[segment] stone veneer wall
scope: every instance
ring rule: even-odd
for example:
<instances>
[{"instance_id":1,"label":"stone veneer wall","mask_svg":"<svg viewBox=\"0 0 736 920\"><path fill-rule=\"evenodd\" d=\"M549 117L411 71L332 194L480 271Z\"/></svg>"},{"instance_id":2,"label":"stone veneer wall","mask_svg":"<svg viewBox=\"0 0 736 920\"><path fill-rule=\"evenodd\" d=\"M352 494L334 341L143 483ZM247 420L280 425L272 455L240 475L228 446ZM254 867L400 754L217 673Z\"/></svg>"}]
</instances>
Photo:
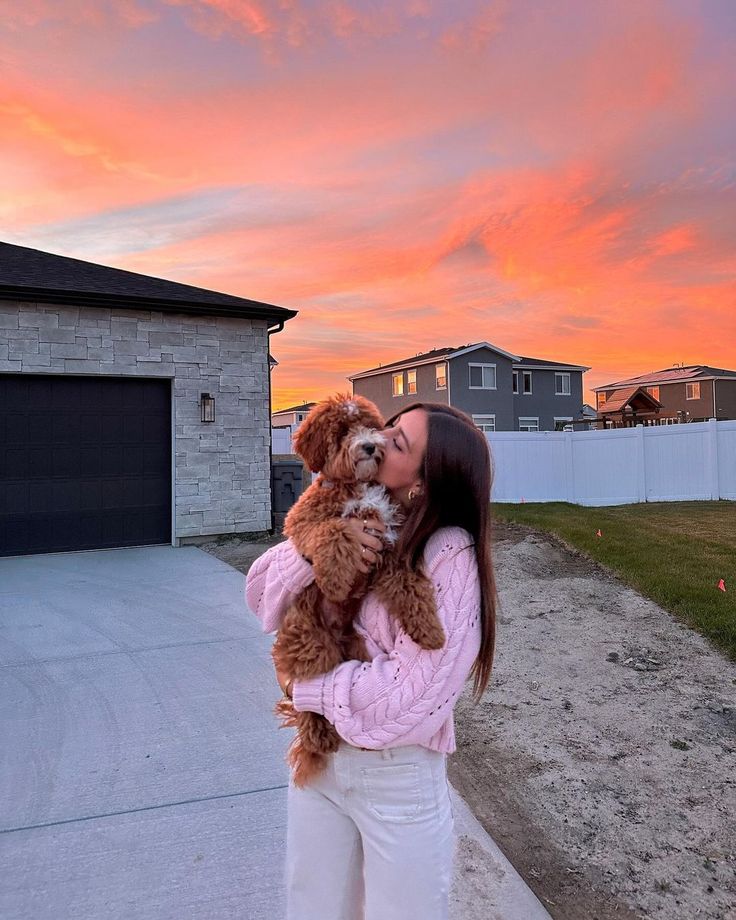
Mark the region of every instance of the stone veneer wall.
<instances>
[{"instance_id":1,"label":"stone veneer wall","mask_svg":"<svg viewBox=\"0 0 736 920\"><path fill-rule=\"evenodd\" d=\"M271 528L270 479L270 429L268 379L268 325L265 320L176 314L144 310L130 310L0 301L0 372L103 375L167 378L172 379L175 535L178 539L225 533L263 532ZM199 393L210 392L216 399L216 422L200 423Z\"/></svg>"}]
</instances>

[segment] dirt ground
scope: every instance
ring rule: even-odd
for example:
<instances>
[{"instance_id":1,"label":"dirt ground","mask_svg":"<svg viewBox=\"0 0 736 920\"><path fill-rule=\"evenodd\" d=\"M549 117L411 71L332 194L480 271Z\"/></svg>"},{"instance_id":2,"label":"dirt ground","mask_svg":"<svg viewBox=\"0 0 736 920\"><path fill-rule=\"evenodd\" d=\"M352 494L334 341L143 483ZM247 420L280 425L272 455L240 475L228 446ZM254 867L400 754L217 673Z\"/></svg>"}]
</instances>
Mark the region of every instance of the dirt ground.
<instances>
[{"instance_id":1,"label":"dirt ground","mask_svg":"<svg viewBox=\"0 0 736 920\"><path fill-rule=\"evenodd\" d=\"M555 539L516 525L497 525L494 552L500 599L497 651L491 683L480 704L473 706L468 689L456 706L457 750L449 762L450 778L476 816L556 920L585 920L645 917L654 920L734 920L736 916L736 666L693 631L619 581L599 565Z\"/></svg>"},{"instance_id":2,"label":"dirt ground","mask_svg":"<svg viewBox=\"0 0 736 920\"><path fill-rule=\"evenodd\" d=\"M514 524L495 527L494 553L500 600L496 657L491 682L480 704L472 704L469 684L456 709L457 751L448 760L449 779L555 920L693 920L736 920L736 666L696 633L629 588L596 563L553 538ZM243 571L266 546L237 541L202 547Z\"/></svg>"}]
</instances>

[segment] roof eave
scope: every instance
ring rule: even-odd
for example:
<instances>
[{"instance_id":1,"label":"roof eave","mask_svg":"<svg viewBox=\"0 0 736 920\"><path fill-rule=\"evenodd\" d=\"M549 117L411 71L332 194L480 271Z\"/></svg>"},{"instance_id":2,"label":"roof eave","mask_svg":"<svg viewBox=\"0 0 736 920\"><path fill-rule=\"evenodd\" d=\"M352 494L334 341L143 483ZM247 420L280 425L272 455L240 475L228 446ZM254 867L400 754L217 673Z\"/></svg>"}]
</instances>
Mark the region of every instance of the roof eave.
<instances>
[{"instance_id":1,"label":"roof eave","mask_svg":"<svg viewBox=\"0 0 736 920\"><path fill-rule=\"evenodd\" d=\"M21 286L1 285L0 290L0 301L20 301L106 308L129 309L144 309L179 313L213 315L235 318L251 318L278 321L286 321L297 316L299 312L274 305L256 302L241 305L200 303L184 300L91 292L77 292L65 290Z\"/></svg>"}]
</instances>

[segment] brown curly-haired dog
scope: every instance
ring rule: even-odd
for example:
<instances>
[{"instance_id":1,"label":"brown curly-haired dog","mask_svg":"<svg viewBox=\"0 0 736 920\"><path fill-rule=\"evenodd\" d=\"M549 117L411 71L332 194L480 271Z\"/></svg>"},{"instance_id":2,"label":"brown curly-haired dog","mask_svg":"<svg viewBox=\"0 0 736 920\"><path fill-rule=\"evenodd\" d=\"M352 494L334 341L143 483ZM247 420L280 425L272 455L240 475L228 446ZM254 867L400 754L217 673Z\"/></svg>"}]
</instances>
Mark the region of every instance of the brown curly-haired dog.
<instances>
[{"instance_id":1,"label":"brown curly-haired dog","mask_svg":"<svg viewBox=\"0 0 736 920\"><path fill-rule=\"evenodd\" d=\"M319 476L288 513L283 530L301 553L313 562L315 580L297 598L287 611L271 653L277 666L297 680L320 676L347 660L370 660L363 640L352 625L363 596L369 588L376 592L409 636L425 649L440 649L446 638L437 615L431 582L391 554L385 554L371 577L357 570L362 546L347 525L349 517L376 515L387 525L383 539L389 547L397 540L396 527L403 521L400 510L382 486L371 484L384 453L383 420L375 404L362 397L337 394L314 406L294 437L294 449ZM284 725L298 728L287 756L296 786L302 787L326 766L328 754L336 751L341 740L332 724L316 712L297 713L289 699L282 699L275 708Z\"/></svg>"}]
</instances>

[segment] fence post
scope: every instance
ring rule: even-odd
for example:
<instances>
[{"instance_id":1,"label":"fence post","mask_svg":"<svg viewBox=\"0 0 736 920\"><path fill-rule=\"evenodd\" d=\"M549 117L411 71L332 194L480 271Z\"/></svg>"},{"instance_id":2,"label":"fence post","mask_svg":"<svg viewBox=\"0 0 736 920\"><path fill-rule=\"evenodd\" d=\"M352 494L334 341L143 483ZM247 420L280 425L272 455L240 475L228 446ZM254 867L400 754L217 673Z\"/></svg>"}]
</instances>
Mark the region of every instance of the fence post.
<instances>
[{"instance_id":1,"label":"fence post","mask_svg":"<svg viewBox=\"0 0 736 920\"><path fill-rule=\"evenodd\" d=\"M565 487L566 501L570 503L576 503L573 451L573 431L564 431L564 438L565 474Z\"/></svg>"},{"instance_id":2,"label":"fence post","mask_svg":"<svg viewBox=\"0 0 736 920\"><path fill-rule=\"evenodd\" d=\"M720 498L718 456L718 439L717 422L715 418L710 418L707 423L706 438L706 467L710 494L712 500L717 500Z\"/></svg>"},{"instance_id":3,"label":"fence post","mask_svg":"<svg viewBox=\"0 0 736 920\"><path fill-rule=\"evenodd\" d=\"M640 423L636 425L637 479L638 502L647 502L646 481L646 455L644 438L645 436L645 430L643 425Z\"/></svg>"}]
</instances>

